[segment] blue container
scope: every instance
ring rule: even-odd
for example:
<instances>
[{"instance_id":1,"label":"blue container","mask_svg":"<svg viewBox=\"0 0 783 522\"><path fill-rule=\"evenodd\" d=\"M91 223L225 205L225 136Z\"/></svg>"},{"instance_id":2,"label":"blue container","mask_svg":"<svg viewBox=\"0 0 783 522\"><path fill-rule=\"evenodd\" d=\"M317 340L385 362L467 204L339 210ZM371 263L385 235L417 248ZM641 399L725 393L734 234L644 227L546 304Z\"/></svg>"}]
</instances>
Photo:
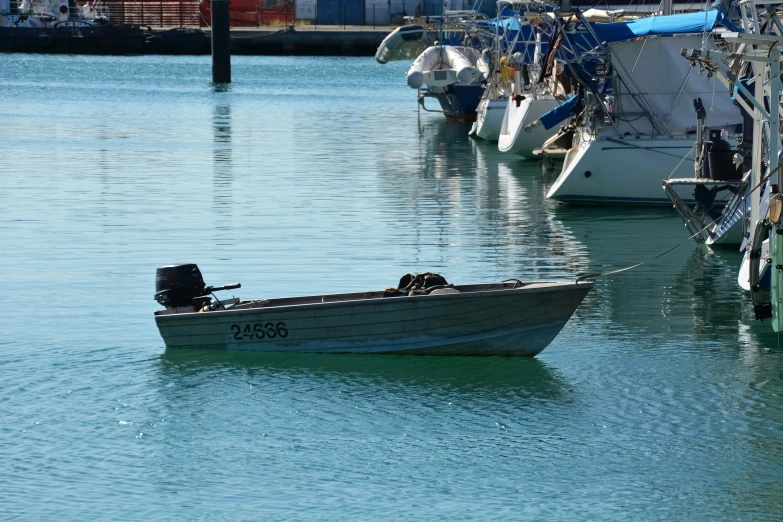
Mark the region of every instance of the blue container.
<instances>
[{"instance_id":1,"label":"blue container","mask_svg":"<svg viewBox=\"0 0 783 522\"><path fill-rule=\"evenodd\" d=\"M317 5L317 23L320 25L364 25L365 19L365 15L364 11L365 7L364 0L318 0Z\"/></svg>"},{"instance_id":2,"label":"blue container","mask_svg":"<svg viewBox=\"0 0 783 522\"><path fill-rule=\"evenodd\" d=\"M443 0L421 0L421 8L423 16L440 16L443 11Z\"/></svg>"},{"instance_id":3,"label":"blue container","mask_svg":"<svg viewBox=\"0 0 783 522\"><path fill-rule=\"evenodd\" d=\"M364 0L341 0L343 10L342 17L342 23L345 25L363 25L365 18L365 4Z\"/></svg>"},{"instance_id":4,"label":"blue container","mask_svg":"<svg viewBox=\"0 0 783 522\"><path fill-rule=\"evenodd\" d=\"M339 5L339 0L318 0L316 9L317 21L318 25L337 25L339 22L339 16L340 12Z\"/></svg>"}]
</instances>

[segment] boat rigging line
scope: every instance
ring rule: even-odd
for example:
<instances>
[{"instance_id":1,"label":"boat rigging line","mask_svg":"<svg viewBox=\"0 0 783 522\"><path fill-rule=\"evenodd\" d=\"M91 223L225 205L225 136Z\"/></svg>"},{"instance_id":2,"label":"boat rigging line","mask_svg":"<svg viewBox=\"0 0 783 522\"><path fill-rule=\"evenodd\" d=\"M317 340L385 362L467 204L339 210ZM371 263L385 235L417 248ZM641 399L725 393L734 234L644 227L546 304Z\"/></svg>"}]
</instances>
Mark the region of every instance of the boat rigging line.
<instances>
[{"instance_id":1,"label":"boat rigging line","mask_svg":"<svg viewBox=\"0 0 783 522\"><path fill-rule=\"evenodd\" d=\"M722 216L718 217L706 225L691 236L681 242L658 254L636 264L626 267L605 272L595 273L578 274L575 281L577 283L584 280L596 278L628 271L646 264L654 260L658 259L675 250L684 244L691 241L697 236L716 223ZM754 186L742 200L743 202L775 174L783 167L783 162L777 168L764 176L756 186Z\"/></svg>"}]
</instances>

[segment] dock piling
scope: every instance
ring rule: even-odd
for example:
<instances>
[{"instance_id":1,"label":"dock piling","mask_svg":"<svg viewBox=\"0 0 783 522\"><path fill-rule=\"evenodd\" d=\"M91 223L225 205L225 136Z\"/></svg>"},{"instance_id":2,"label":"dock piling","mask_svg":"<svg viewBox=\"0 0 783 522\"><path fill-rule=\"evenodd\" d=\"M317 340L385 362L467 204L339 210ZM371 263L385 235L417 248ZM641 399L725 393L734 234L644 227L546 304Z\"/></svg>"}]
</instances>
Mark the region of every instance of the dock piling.
<instances>
[{"instance_id":1,"label":"dock piling","mask_svg":"<svg viewBox=\"0 0 783 522\"><path fill-rule=\"evenodd\" d=\"M212 71L213 83L231 83L231 78L230 33L230 25L229 12L230 0L211 0L211 12L212 18L211 22Z\"/></svg>"}]
</instances>

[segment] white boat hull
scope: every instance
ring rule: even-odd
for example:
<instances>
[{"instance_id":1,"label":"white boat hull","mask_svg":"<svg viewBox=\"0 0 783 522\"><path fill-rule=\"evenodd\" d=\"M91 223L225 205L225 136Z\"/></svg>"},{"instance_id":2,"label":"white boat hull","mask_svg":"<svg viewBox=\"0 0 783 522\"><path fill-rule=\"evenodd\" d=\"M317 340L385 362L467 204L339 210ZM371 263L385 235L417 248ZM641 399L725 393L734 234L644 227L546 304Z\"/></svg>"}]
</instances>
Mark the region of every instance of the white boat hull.
<instances>
[{"instance_id":1,"label":"white boat hull","mask_svg":"<svg viewBox=\"0 0 783 522\"><path fill-rule=\"evenodd\" d=\"M750 184L746 184L741 192L735 194L727 204L719 221L713 226L705 243L708 247L735 247L740 245L745 238L744 231L744 226L745 217L750 215L751 209ZM767 186L761 190L767 191Z\"/></svg>"},{"instance_id":2,"label":"white boat hull","mask_svg":"<svg viewBox=\"0 0 783 522\"><path fill-rule=\"evenodd\" d=\"M744 238L743 223L743 214L737 211L726 220L721 222L713 228L705 242L706 245L711 248L718 247L728 248L733 247L738 247L742 242Z\"/></svg>"},{"instance_id":3,"label":"white boat hull","mask_svg":"<svg viewBox=\"0 0 783 522\"><path fill-rule=\"evenodd\" d=\"M192 312L174 313L169 310L156 313L155 320L167 347L205 348L270 352L353 353L397 353L439 355L476 355L535 356L550 343L566 323L593 284L563 282L559 283L532 283L512 289L512 284L459 286L460 293L406 297L381 298L378 292L367 294L347 294L270 300L251 308L199 313Z\"/></svg>"},{"instance_id":4,"label":"white boat hull","mask_svg":"<svg viewBox=\"0 0 783 522\"><path fill-rule=\"evenodd\" d=\"M502 152L518 155L529 158L534 158L533 151L541 147L543 143L553 136L559 131L557 127L547 130L540 124L529 132L524 131L524 127L536 121L544 114L559 105L559 101L552 96L541 96L537 98L528 97L521 101L518 106L512 96L508 99L498 141L498 149Z\"/></svg>"},{"instance_id":5,"label":"white boat hull","mask_svg":"<svg viewBox=\"0 0 783 522\"><path fill-rule=\"evenodd\" d=\"M499 138L507 103L506 98L490 100L488 99L482 99L477 110L476 135L485 140L493 142L497 142Z\"/></svg>"},{"instance_id":6,"label":"white boat hull","mask_svg":"<svg viewBox=\"0 0 783 522\"><path fill-rule=\"evenodd\" d=\"M569 150L564 161L563 170L547 194L547 198L563 202L625 204L672 205L662 188L662 179L692 177L694 166L693 138L648 138L630 138L621 139L589 138L579 140L578 146ZM686 189L677 192L686 202L694 203L693 195Z\"/></svg>"}]
</instances>

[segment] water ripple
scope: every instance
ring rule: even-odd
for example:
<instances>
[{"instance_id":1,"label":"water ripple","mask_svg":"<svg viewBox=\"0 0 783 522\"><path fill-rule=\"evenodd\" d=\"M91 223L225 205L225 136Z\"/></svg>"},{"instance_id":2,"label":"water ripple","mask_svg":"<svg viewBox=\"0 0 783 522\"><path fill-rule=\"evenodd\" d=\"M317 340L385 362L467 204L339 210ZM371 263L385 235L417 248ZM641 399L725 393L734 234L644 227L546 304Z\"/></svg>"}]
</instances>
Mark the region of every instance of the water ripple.
<instances>
[{"instance_id":1,"label":"water ripple","mask_svg":"<svg viewBox=\"0 0 783 522\"><path fill-rule=\"evenodd\" d=\"M567 208L543 200L554 179L532 163L501 155L492 145L468 139L465 127L416 110L415 94L402 81L406 64L376 65L371 59L234 57L234 84L220 92L209 84L209 57L80 57L8 55L0 63L2 164L0 296L5 305L0 340L4 355L0 363L0 518L23 518L301 518L755 520L778 519L783 459L783 350L767 324L754 323L748 300L734 282L740 259L735 252L712 252L689 244L641 269L600 280L560 336L537 360L271 355L166 351L151 319L154 268L171 262L198 262L210 283L243 282L242 296L262 297L385 288L406 272L434 270L459 283L519 277L551 280L635 264L684 239L682 222L668 209Z\"/></svg>"}]
</instances>

